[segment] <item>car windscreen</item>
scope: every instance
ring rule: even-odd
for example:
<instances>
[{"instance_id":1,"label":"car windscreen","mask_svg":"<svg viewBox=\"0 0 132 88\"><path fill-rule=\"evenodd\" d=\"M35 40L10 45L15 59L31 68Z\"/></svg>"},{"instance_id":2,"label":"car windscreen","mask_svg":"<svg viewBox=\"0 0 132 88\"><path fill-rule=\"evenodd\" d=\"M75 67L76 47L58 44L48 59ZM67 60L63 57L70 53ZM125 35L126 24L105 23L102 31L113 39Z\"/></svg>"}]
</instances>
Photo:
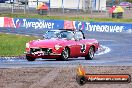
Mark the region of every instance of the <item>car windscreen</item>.
<instances>
[{"instance_id":1,"label":"car windscreen","mask_svg":"<svg viewBox=\"0 0 132 88\"><path fill-rule=\"evenodd\" d=\"M74 34L70 31L50 31L46 32L46 34L44 36L45 39L49 39L56 38L63 39L61 38L66 39L74 39Z\"/></svg>"},{"instance_id":2,"label":"car windscreen","mask_svg":"<svg viewBox=\"0 0 132 88\"><path fill-rule=\"evenodd\" d=\"M45 35L44 36L45 39L58 38L58 36L59 32L57 31L47 31Z\"/></svg>"},{"instance_id":3,"label":"car windscreen","mask_svg":"<svg viewBox=\"0 0 132 88\"><path fill-rule=\"evenodd\" d=\"M65 31L61 32L61 33L60 37L63 38L68 39L69 40L74 39L74 35L73 32L69 31Z\"/></svg>"}]
</instances>

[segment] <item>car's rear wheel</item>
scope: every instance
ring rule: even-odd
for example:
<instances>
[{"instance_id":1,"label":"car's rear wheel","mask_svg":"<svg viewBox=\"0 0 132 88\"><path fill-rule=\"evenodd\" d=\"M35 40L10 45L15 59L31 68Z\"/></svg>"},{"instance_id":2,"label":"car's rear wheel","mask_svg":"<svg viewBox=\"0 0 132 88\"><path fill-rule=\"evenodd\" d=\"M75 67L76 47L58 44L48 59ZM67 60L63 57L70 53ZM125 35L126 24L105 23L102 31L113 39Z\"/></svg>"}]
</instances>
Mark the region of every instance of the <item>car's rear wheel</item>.
<instances>
[{"instance_id":1,"label":"car's rear wheel","mask_svg":"<svg viewBox=\"0 0 132 88\"><path fill-rule=\"evenodd\" d=\"M34 58L30 56L27 56L26 54L26 59L29 61L35 61L36 58Z\"/></svg>"},{"instance_id":2,"label":"car's rear wheel","mask_svg":"<svg viewBox=\"0 0 132 88\"><path fill-rule=\"evenodd\" d=\"M66 61L68 60L69 54L69 49L68 48L64 48L64 49L61 54L61 60Z\"/></svg>"},{"instance_id":3,"label":"car's rear wheel","mask_svg":"<svg viewBox=\"0 0 132 88\"><path fill-rule=\"evenodd\" d=\"M94 47L91 46L89 49L87 56L85 56L85 59L88 60L92 60L94 56L95 50L94 52Z\"/></svg>"}]
</instances>

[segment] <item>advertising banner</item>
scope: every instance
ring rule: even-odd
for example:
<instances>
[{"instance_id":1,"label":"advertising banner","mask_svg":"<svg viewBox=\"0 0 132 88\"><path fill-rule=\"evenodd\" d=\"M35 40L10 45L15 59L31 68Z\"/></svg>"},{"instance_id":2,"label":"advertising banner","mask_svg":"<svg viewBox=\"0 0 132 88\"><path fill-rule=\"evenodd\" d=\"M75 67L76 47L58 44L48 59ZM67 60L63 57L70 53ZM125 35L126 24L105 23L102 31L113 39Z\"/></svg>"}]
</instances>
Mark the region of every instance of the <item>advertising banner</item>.
<instances>
[{"instance_id":1,"label":"advertising banner","mask_svg":"<svg viewBox=\"0 0 132 88\"><path fill-rule=\"evenodd\" d=\"M73 21L74 27L75 29L80 30L85 30L86 22L80 21Z\"/></svg>"},{"instance_id":2,"label":"advertising banner","mask_svg":"<svg viewBox=\"0 0 132 88\"><path fill-rule=\"evenodd\" d=\"M4 23L3 27L14 28L15 28L15 26L13 18L8 17L4 17Z\"/></svg>"},{"instance_id":3,"label":"advertising banner","mask_svg":"<svg viewBox=\"0 0 132 88\"><path fill-rule=\"evenodd\" d=\"M28 28L41 29L56 29L63 28L64 24L64 21L62 20L49 20L35 19L24 19L20 18L22 19L18 18L16 18L15 17L14 22L16 26L16 28L23 27Z\"/></svg>"},{"instance_id":4,"label":"advertising banner","mask_svg":"<svg viewBox=\"0 0 132 88\"><path fill-rule=\"evenodd\" d=\"M84 31L93 32L121 32L128 31L132 30L132 23L122 23L108 22L88 22L78 21L74 21L73 24L74 24L74 28L77 29Z\"/></svg>"},{"instance_id":5,"label":"advertising banner","mask_svg":"<svg viewBox=\"0 0 132 88\"><path fill-rule=\"evenodd\" d=\"M35 19L31 19L17 18L11 18L5 17L4 20L5 18L4 23L4 27L20 28L24 28L28 29L26 28L40 29L58 29L63 28L64 24L64 21L62 20L49 20Z\"/></svg>"},{"instance_id":6,"label":"advertising banner","mask_svg":"<svg viewBox=\"0 0 132 88\"><path fill-rule=\"evenodd\" d=\"M0 17L0 27L3 27L4 25L4 17Z\"/></svg>"},{"instance_id":7,"label":"advertising banner","mask_svg":"<svg viewBox=\"0 0 132 88\"><path fill-rule=\"evenodd\" d=\"M98 32L122 32L130 30L132 30L132 24L128 23L121 23L107 22L85 22L85 30L87 31L91 31L95 32L93 31Z\"/></svg>"},{"instance_id":8,"label":"advertising banner","mask_svg":"<svg viewBox=\"0 0 132 88\"><path fill-rule=\"evenodd\" d=\"M60 20L52 20L36 19L31 19L27 18L29 19L23 18L14 18L4 17L4 27L18 28L33 29L46 29L50 30L55 29L72 29L81 30L87 32L124 32L131 31L132 33L132 23L124 23L108 22L92 22L76 21Z\"/></svg>"}]
</instances>

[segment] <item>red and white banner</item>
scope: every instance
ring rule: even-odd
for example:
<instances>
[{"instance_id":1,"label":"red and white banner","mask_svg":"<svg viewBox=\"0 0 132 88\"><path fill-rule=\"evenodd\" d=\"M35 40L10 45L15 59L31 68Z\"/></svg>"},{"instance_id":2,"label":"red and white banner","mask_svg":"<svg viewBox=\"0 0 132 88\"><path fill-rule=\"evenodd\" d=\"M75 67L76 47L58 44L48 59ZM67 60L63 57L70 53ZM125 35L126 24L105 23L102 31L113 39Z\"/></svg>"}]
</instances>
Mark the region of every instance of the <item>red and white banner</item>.
<instances>
[{"instance_id":1,"label":"red and white banner","mask_svg":"<svg viewBox=\"0 0 132 88\"><path fill-rule=\"evenodd\" d=\"M0 17L0 27L4 27L4 17Z\"/></svg>"}]
</instances>

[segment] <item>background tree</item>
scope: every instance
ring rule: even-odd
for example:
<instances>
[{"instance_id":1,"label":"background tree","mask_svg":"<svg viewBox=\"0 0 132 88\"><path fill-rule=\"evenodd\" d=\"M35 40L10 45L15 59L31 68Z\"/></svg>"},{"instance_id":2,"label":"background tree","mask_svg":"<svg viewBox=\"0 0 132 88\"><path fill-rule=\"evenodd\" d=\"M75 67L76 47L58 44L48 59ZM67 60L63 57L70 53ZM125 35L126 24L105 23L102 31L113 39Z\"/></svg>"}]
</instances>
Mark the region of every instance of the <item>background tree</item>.
<instances>
[{"instance_id":1,"label":"background tree","mask_svg":"<svg viewBox=\"0 0 132 88\"><path fill-rule=\"evenodd\" d=\"M132 4L132 0L124 0L122 1L131 2Z\"/></svg>"}]
</instances>

